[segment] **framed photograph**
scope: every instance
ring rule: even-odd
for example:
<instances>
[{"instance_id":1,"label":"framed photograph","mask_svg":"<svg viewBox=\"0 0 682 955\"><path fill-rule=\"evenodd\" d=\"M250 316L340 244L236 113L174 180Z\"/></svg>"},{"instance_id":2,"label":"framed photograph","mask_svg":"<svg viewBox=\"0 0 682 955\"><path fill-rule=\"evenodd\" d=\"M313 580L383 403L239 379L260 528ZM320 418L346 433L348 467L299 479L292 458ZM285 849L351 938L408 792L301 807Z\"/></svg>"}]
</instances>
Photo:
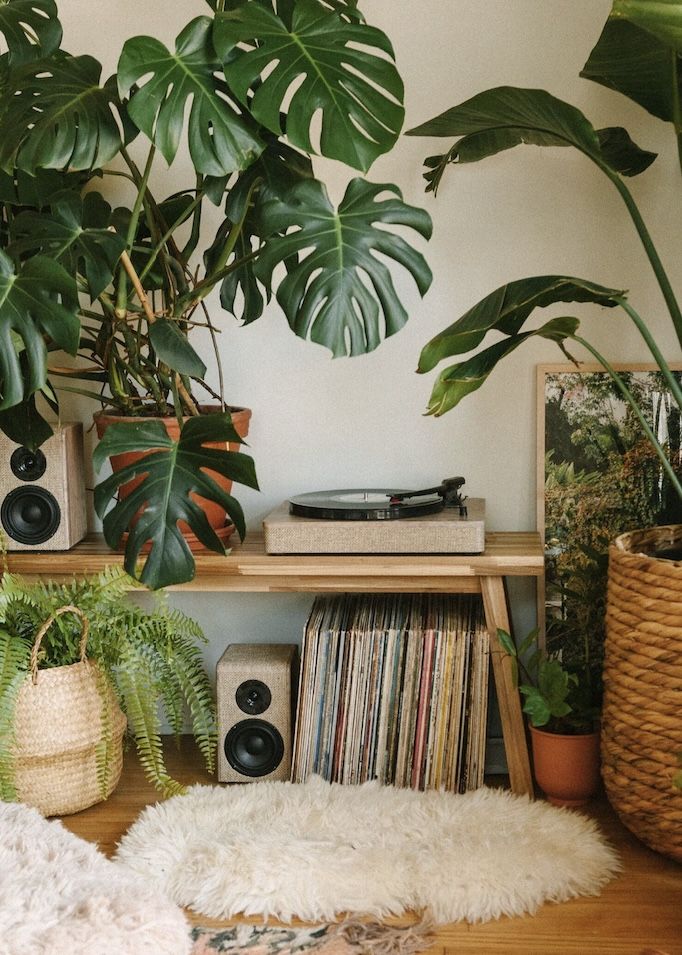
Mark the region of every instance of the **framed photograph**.
<instances>
[{"instance_id":1,"label":"framed photograph","mask_svg":"<svg viewBox=\"0 0 682 955\"><path fill-rule=\"evenodd\" d=\"M658 457L647 440L638 419L608 374L599 364L540 364L537 376L538 442L537 467L537 519L545 550L545 587L539 591L538 617L549 651L560 651L565 660L589 657L597 667L602 662L608 552L609 542L620 533L639 527L682 522L682 509ZM682 471L680 412L655 364L616 365L676 471ZM682 363L670 366L681 380Z\"/></svg>"}]
</instances>

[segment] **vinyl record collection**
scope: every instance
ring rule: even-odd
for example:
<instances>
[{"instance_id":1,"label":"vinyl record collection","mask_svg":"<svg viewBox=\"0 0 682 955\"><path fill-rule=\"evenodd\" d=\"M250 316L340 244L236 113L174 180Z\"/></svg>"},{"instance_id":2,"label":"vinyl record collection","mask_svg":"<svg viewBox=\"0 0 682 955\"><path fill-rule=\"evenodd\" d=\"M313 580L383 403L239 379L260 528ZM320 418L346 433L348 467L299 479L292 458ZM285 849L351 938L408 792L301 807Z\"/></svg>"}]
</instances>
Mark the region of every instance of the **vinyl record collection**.
<instances>
[{"instance_id":1,"label":"vinyl record collection","mask_svg":"<svg viewBox=\"0 0 682 955\"><path fill-rule=\"evenodd\" d=\"M488 697L489 644L480 597L473 595L411 594L383 595L346 595L316 598L304 632L292 779L300 783L313 772L328 780L351 784L377 779L386 784L419 789L437 788L460 792L476 788L483 783Z\"/></svg>"}]
</instances>

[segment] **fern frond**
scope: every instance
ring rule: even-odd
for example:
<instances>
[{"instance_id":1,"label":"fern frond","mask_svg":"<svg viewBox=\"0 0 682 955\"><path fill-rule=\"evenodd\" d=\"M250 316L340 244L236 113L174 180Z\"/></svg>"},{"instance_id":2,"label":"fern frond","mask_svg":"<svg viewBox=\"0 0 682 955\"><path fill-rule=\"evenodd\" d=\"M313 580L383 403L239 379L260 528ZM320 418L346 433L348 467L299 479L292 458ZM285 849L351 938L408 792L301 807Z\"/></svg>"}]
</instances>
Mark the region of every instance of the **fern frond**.
<instances>
[{"instance_id":1,"label":"fern frond","mask_svg":"<svg viewBox=\"0 0 682 955\"><path fill-rule=\"evenodd\" d=\"M215 769L216 743L217 738L216 727L216 709L212 689L198 648L188 640L177 639L174 644L174 652L169 661L169 665L181 687L190 712L193 732L200 750L204 758L209 773L213 773Z\"/></svg>"},{"instance_id":2,"label":"fern frond","mask_svg":"<svg viewBox=\"0 0 682 955\"><path fill-rule=\"evenodd\" d=\"M12 636L4 630L0 630L0 799L13 802L17 797L14 782L14 717L18 693L26 677L29 663L30 649L26 644Z\"/></svg>"},{"instance_id":3,"label":"fern frond","mask_svg":"<svg viewBox=\"0 0 682 955\"><path fill-rule=\"evenodd\" d=\"M94 667L95 680L102 704L101 711L101 725L102 731L100 740L95 748L97 780L101 798L106 799L112 775L114 752L114 714L110 698L111 689L106 672L99 667Z\"/></svg>"},{"instance_id":4,"label":"fern frond","mask_svg":"<svg viewBox=\"0 0 682 955\"><path fill-rule=\"evenodd\" d=\"M168 776L165 766L160 735L160 722L157 706L158 693L154 675L145 656L139 653L139 648L129 645L125 649L120 668L117 672L117 679L125 704L125 708L136 743L139 759L146 776L164 796L172 796L184 792L186 788Z\"/></svg>"}]
</instances>

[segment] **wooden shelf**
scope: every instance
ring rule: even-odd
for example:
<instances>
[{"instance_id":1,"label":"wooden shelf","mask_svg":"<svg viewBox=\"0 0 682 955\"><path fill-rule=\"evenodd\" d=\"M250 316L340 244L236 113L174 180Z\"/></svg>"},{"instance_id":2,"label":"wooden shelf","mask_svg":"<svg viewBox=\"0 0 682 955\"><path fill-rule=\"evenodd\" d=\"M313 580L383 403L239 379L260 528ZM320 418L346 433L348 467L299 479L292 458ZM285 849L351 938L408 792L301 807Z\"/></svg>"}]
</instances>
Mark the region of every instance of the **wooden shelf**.
<instances>
[{"instance_id":1,"label":"wooden shelf","mask_svg":"<svg viewBox=\"0 0 682 955\"><path fill-rule=\"evenodd\" d=\"M196 578L176 589L224 592L480 592L480 578L495 576L541 576L544 571L543 554L539 534L532 532L500 532L487 534L485 553L477 555L270 555L265 553L262 534L250 532L244 544L237 543L226 557L209 552L196 554ZM68 552L15 552L7 556L9 571L29 577L48 577L57 581L100 571L106 567L122 563L122 555L109 549L100 535L91 535Z\"/></svg>"},{"instance_id":2,"label":"wooden shelf","mask_svg":"<svg viewBox=\"0 0 682 955\"><path fill-rule=\"evenodd\" d=\"M350 592L481 593L491 644L491 656L511 785L514 792L532 795L533 787L519 695L514 678L511 658L503 651L497 636L498 628L511 632L504 582L505 576L527 576L540 578L544 572L543 551L539 535L532 532L487 533L484 553L476 555L270 555L265 553L262 535L251 533L245 543L235 545L228 556L209 553L196 554L196 576L192 581L172 589L219 592ZM59 582L122 563L122 555L108 549L101 537L91 536L68 552L16 552L8 556L9 570L30 577L48 577Z\"/></svg>"}]
</instances>

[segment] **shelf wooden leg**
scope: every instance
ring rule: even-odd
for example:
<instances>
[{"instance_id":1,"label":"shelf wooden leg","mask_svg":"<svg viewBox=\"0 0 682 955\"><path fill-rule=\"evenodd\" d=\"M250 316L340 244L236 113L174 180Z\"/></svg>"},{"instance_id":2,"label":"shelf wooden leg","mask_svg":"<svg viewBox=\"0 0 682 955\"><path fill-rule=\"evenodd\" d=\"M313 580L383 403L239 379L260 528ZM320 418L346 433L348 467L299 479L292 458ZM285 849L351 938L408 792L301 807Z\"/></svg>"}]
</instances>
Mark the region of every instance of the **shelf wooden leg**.
<instances>
[{"instance_id":1,"label":"shelf wooden leg","mask_svg":"<svg viewBox=\"0 0 682 955\"><path fill-rule=\"evenodd\" d=\"M487 626L490 636L492 665L500 712L505 750L509 771L511 788L514 793L533 795L533 786L523 718L518 690L514 684L511 660L502 648L497 636L498 627L511 633L511 631L503 577L483 576L480 581Z\"/></svg>"}]
</instances>

